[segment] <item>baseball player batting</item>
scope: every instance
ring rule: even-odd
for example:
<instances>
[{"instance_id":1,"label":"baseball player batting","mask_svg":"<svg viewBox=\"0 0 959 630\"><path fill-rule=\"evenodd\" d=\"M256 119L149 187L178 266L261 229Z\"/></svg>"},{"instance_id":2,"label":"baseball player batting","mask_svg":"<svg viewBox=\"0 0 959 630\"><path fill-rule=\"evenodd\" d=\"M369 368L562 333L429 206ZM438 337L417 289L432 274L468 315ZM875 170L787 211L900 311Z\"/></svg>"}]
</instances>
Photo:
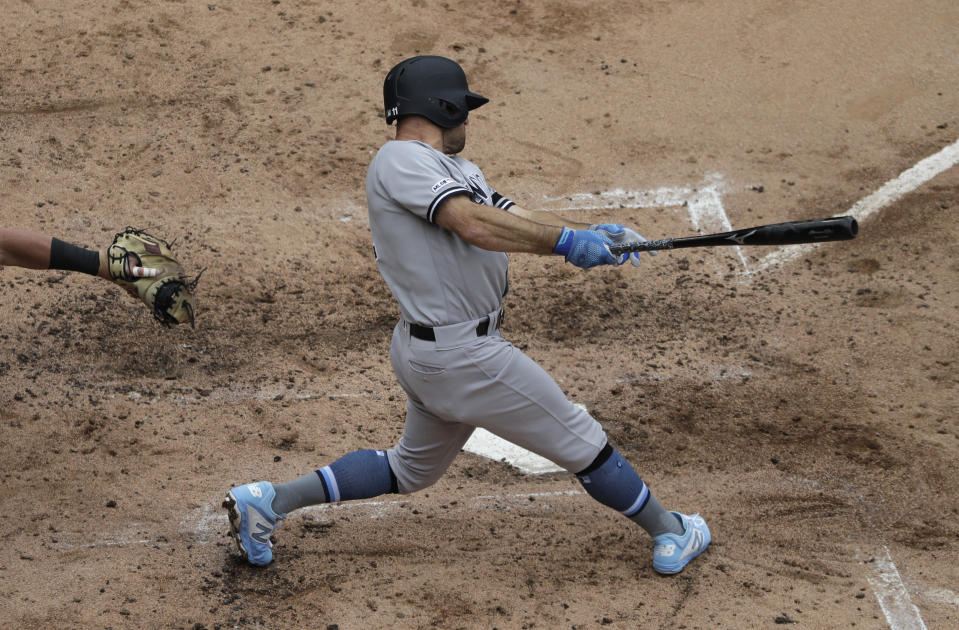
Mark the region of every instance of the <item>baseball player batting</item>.
<instances>
[{"instance_id":1,"label":"baseball player batting","mask_svg":"<svg viewBox=\"0 0 959 630\"><path fill-rule=\"evenodd\" d=\"M702 517L665 510L627 460L609 442L604 429L588 412L572 403L545 370L502 337L503 300L508 290L508 252L559 255L578 268L639 263L639 253L611 254L611 244L646 240L633 230L619 224L577 225L552 213L524 210L491 187L478 166L458 155L465 147L468 113L489 100L469 90L464 70L452 60L436 56L417 56L398 63L387 75L383 86L386 123L397 123L395 139L381 147L368 169L366 189L375 260L400 309L400 319L393 331L390 353L393 370L408 399L403 435L392 449L354 451L315 471L287 483L255 482L230 489L224 502L239 551L254 566L272 562L271 535L290 511L312 504L365 499L388 493L413 493L432 485L443 475L477 426L553 461L578 477L589 496L640 525L653 538L652 566L661 574L676 574L709 546L710 532Z\"/></svg>"}]
</instances>

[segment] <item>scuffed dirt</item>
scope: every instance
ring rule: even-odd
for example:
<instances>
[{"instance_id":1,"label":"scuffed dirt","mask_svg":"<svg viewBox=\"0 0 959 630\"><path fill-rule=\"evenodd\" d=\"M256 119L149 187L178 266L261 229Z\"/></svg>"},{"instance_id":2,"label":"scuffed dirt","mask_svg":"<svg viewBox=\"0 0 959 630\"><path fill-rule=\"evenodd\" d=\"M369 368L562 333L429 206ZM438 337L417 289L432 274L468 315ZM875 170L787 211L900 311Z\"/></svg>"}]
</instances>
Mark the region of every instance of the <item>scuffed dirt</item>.
<instances>
[{"instance_id":1,"label":"scuffed dirt","mask_svg":"<svg viewBox=\"0 0 959 630\"><path fill-rule=\"evenodd\" d=\"M566 208L580 219L596 215L570 202L574 195L680 187L718 190L730 222L736 227L841 213L907 168L955 141L959 107L958 8L951 2L800 3L602 2L310 2L37 2L6 3L0 23L0 225L33 229L99 249L126 225L156 228L191 269L204 269L198 328L161 329L138 303L104 281L61 272L0 268L0 507L0 626L14 628L631 628L889 627L872 584L878 559L890 557L929 629L956 626L959 576L959 389L957 171L954 167L864 220L858 240L821 246L782 266L747 275L770 250L690 249L645 256L642 266L582 272L558 260L513 255L504 334L549 370L574 401L587 405L667 507L704 514L714 532L711 550L681 575L667 580L651 571L649 539L618 515L590 501L568 475L527 476L504 464L463 453L437 485L417 495L299 512L278 531L275 564L256 570L236 560L218 501L232 485L263 478L284 481L329 463L347 450L389 447L400 435L405 401L385 355L396 309L372 259L363 191L366 164L390 132L380 117L381 80L388 67L412 53L442 54L459 60L490 104L471 115L467 151L499 191L528 207ZM606 215L654 238L693 234L687 207L610 208Z\"/></svg>"}]
</instances>

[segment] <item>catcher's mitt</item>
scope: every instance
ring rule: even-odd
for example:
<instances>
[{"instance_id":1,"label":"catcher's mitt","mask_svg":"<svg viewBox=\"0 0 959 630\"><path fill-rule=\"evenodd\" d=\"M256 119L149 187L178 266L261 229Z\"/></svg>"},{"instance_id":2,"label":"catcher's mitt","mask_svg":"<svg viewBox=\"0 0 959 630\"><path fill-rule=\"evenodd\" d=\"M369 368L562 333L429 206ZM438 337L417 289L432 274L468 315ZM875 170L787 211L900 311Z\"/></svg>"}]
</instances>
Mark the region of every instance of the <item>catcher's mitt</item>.
<instances>
[{"instance_id":1,"label":"catcher's mitt","mask_svg":"<svg viewBox=\"0 0 959 630\"><path fill-rule=\"evenodd\" d=\"M194 291L199 280L200 274L191 280L185 275L182 267L174 257L169 243L142 230L127 226L124 232L117 233L108 251L110 277L133 296L143 301L151 310L157 321L166 326L188 322L194 327L196 310Z\"/></svg>"}]
</instances>

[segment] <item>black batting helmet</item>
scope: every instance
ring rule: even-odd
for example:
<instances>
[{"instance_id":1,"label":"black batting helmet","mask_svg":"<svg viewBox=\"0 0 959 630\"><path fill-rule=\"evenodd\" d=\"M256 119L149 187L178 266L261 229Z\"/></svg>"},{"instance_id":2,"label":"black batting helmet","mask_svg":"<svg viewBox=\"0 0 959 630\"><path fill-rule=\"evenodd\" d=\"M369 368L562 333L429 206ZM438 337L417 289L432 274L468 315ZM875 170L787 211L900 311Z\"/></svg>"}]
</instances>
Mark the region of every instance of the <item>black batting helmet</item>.
<instances>
[{"instance_id":1,"label":"black batting helmet","mask_svg":"<svg viewBox=\"0 0 959 630\"><path fill-rule=\"evenodd\" d=\"M402 61L390 70L384 82L384 104L387 125L404 115L421 115L442 128L454 128L466 122L468 111L486 104L489 99L472 92L468 88L466 76L462 68L453 60L438 56L417 56Z\"/></svg>"}]
</instances>

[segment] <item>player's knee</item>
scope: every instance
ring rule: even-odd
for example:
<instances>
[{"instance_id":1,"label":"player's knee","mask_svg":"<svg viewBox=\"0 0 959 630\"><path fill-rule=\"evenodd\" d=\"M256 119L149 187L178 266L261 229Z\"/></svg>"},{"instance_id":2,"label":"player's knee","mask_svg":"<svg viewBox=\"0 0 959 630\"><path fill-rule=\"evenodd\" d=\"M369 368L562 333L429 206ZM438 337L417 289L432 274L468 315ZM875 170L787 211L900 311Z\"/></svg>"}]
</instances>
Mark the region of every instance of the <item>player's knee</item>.
<instances>
[{"instance_id":1,"label":"player's knee","mask_svg":"<svg viewBox=\"0 0 959 630\"><path fill-rule=\"evenodd\" d=\"M444 475L445 469L438 469L434 467L425 467L408 461L394 452L390 460L391 469L396 479L396 491L401 494L411 494L429 487L437 482Z\"/></svg>"},{"instance_id":2,"label":"player's knee","mask_svg":"<svg viewBox=\"0 0 959 630\"><path fill-rule=\"evenodd\" d=\"M399 494L411 494L425 489L434 484L442 477L443 471L435 472L412 472L408 470L406 474L401 478L398 476L398 482L397 486Z\"/></svg>"}]
</instances>

